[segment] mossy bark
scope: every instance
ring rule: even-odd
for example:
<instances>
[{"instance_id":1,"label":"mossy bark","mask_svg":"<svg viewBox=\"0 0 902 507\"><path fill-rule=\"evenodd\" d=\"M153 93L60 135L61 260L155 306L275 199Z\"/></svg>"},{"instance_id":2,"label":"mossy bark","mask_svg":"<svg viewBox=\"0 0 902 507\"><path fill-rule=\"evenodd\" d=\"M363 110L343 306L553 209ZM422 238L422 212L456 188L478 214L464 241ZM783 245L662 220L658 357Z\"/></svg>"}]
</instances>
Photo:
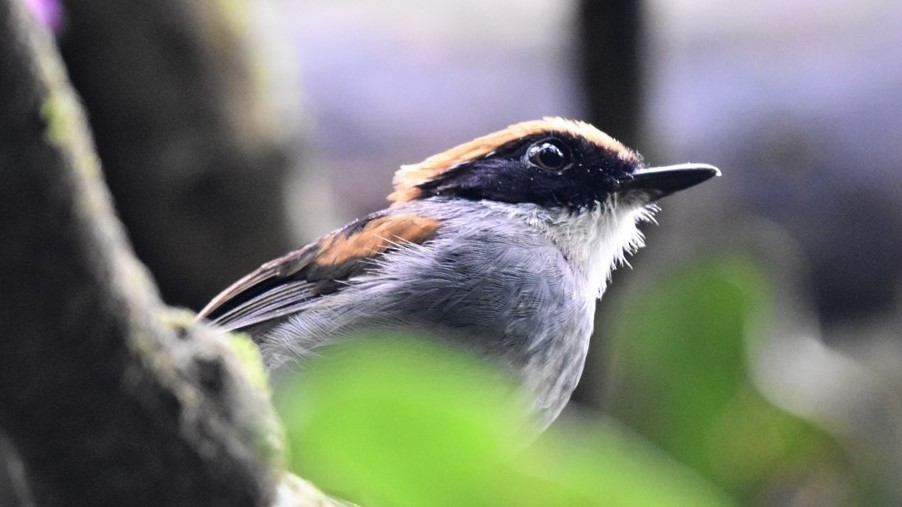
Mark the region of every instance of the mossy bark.
<instances>
[{"instance_id":1,"label":"mossy bark","mask_svg":"<svg viewBox=\"0 0 902 507\"><path fill-rule=\"evenodd\" d=\"M282 469L260 437L272 410L264 392L252 388L225 339L210 330L186 324L191 319L174 315L162 303L146 270L135 258L111 206L89 130L49 34L35 26L20 0L0 0L0 242L0 426L23 464L30 491L38 505L268 505Z\"/></svg>"}]
</instances>

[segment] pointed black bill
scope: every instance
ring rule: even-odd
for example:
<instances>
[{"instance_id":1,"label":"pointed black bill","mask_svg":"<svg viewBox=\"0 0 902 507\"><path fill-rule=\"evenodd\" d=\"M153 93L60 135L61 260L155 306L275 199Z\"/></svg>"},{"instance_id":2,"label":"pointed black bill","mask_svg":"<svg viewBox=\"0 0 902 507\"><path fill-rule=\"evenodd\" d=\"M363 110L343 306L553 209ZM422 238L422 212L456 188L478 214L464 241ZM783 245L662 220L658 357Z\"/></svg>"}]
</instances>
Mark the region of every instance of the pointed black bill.
<instances>
[{"instance_id":1,"label":"pointed black bill","mask_svg":"<svg viewBox=\"0 0 902 507\"><path fill-rule=\"evenodd\" d=\"M638 169L627 177L621 180L620 191L640 191L649 194L653 200L696 185L721 174L718 168L707 164L687 163L667 166Z\"/></svg>"}]
</instances>

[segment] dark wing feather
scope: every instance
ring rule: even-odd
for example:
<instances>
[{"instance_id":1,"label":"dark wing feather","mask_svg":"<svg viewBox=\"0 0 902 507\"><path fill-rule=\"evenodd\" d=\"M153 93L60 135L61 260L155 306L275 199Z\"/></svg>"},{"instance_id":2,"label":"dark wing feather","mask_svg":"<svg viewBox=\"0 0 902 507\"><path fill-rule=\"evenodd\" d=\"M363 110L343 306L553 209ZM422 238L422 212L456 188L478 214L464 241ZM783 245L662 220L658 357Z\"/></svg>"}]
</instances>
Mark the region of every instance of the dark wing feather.
<instances>
[{"instance_id":1,"label":"dark wing feather","mask_svg":"<svg viewBox=\"0 0 902 507\"><path fill-rule=\"evenodd\" d=\"M313 299L335 292L347 285L347 281L371 268L374 260L402 244L422 244L436 235L440 224L432 218L411 214L387 214L383 212L371 215L363 220L357 221L302 248L267 263L238 281L213 299L198 315L198 319L207 319L227 329L240 329L297 312Z\"/></svg>"}]
</instances>

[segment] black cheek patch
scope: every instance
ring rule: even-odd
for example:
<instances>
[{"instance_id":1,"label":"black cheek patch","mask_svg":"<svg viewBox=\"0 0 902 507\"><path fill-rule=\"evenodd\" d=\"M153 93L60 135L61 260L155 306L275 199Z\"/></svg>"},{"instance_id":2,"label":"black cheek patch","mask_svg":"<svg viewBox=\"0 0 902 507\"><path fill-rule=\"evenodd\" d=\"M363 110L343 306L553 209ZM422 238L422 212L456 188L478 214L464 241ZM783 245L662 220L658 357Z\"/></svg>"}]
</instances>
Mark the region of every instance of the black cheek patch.
<instances>
[{"instance_id":1,"label":"black cheek patch","mask_svg":"<svg viewBox=\"0 0 902 507\"><path fill-rule=\"evenodd\" d=\"M456 168L441 178L425 183L419 187L426 196L444 196L475 200L489 200L508 203L530 203L548 207L566 207L576 210L590 206L599 201L603 201L615 189L616 179L597 169L590 169L580 165L575 165L561 172L548 172L525 163L519 159L486 159Z\"/></svg>"},{"instance_id":2,"label":"black cheek patch","mask_svg":"<svg viewBox=\"0 0 902 507\"><path fill-rule=\"evenodd\" d=\"M576 211L593 206L619 190L621 180L634 170L637 162L624 160L620 154L596 145L585 139L558 132L544 132L499 147L489 155L468 162L448 170L434 179L417 186L423 192L421 197L442 196L474 200L489 200L508 203L530 203L548 207L565 207ZM525 159L529 146L547 140L554 140L566 147L571 164L561 171L551 171L539 168Z\"/></svg>"}]
</instances>

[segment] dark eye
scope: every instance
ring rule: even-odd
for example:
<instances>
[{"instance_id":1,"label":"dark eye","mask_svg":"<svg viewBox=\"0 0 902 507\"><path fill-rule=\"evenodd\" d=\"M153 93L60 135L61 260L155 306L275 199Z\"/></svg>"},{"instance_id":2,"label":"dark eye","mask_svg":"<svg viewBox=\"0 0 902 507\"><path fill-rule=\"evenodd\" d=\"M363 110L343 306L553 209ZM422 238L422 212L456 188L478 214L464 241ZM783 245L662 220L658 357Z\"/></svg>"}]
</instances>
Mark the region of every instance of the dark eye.
<instances>
[{"instance_id":1,"label":"dark eye","mask_svg":"<svg viewBox=\"0 0 902 507\"><path fill-rule=\"evenodd\" d=\"M556 140L544 140L535 143L528 148L526 152L526 157L529 162L538 167L544 170L551 171L559 171L565 168L570 162L569 155L564 145Z\"/></svg>"}]
</instances>

